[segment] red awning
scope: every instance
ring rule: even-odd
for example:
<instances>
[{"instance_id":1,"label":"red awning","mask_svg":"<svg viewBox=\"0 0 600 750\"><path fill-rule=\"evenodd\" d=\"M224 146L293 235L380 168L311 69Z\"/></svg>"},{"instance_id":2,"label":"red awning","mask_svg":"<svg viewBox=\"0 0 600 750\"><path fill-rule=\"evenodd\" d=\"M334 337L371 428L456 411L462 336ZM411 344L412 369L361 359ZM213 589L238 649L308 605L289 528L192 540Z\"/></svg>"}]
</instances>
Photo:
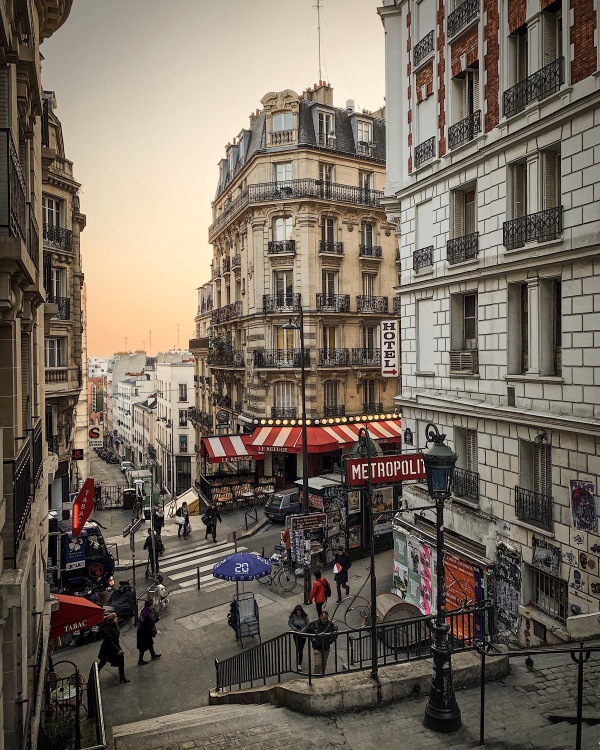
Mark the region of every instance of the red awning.
<instances>
[{"instance_id":1,"label":"red awning","mask_svg":"<svg viewBox=\"0 0 600 750\"><path fill-rule=\"evenodd\" d=\"M366 422L359 422L312 426L307 426L308 453L320 453L332 451L350 446L357 442L360 428L367 426L371 439L378 441L400 441L402 436L401 419ZM252 436L252 448L261 452L277 452L300 453L302 449L302 431L301 427L266 426L257 428Z\"/></svg>"},{"instance_id":2,"label":"red awning","mask_svg":"<svg viewBox=\"0 0 600 750\"><path fill-rule=\"evenodd\" d=\"M51 625L50 638L56 638L103 623L104 619L104 611L102 607L82 597L53 594L54 598L59 602L59 609L51 614Z\"/></svg>"},{"instance_id":3,"label":"red awning","mask_svg":"<svg viewBox=\"0 0 600 750\"><path fill-rule=\"evenodd\" d=\"M259 455L256 450L251 447L252 441L252 435L248 434L241 435L228 435L207 437L201 438L201 455L208 456L210 463L231 462L238 462L252 460L263 460L264 456Z\"/></svg>"}]
</instances>

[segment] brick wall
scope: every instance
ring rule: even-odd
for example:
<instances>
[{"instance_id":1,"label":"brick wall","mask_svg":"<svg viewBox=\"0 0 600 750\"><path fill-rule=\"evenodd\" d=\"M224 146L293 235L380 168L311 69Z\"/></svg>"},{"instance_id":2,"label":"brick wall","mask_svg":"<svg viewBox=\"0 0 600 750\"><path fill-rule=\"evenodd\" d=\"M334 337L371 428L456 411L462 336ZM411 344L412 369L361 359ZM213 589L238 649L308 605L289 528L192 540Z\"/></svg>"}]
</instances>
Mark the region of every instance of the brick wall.
<instances>
[{"instance_id":1,"label":"brick wall","mask_svg":"<svg viewBox=\"0 0 600 750\"><path fill-rule=\"evenodd\" d=\"M424 98L422 94L423 87L426 87L426 98L433 93L433 60L416 74L416 89L417 101L420 102Z\"/></svg>"},{"instance_id":2,"label":"brick wall","mask_svg":"<svg viewBox=\"0 0 600 750\"><path fill-rule=\"evenodd\" d=\"M499 27L499 17L498 0L485 0L485 7L486 21L484 29L485 49L484 63L485 71L485 97L484 110L485 114L484 123L484 132L489 132L498 125L499 119Z\"/></svg>"},{"instance_id":3,"label":"brick wall","mask_svg":"<svg viewBox=\"0 0 600 750\"><path fill-rule=\"evenodd\" d=\"M478 26L474 26L468 33L460 37L457 42L451 45L451 70L453 78L462 72L461 62L460 57L465 54L467 55L467 67L471 67L478 60Z\"/></svg>"},{"instance_id":4,"label":"brick wall","mask_svg":"<svg viewBox=\"0 0 600 750\"><path fill-rule=\"evenodd\" d=\"M571 84L576 83L591 75L596 71L597 51L595 43L595 32L597 21L593 0L571 0L571 10L574 20L571 29L571 43L574 49L574 55L571 65Z\"/></svg>"},{"instance_id":5,"label":"brick wall","mask_svg":"<svg viewBox=\"0 0 600 750\"><path fill-rule=\"evenodd\" d=\"M444 34L445 11L444 0L439 0L437 16L437 29L438 33L437 37L438 59L438 78L439 126L439 141L438 154L441 158L446 152L446 144L445 127L446 123L445 106L445 69L446 65L445 58L445 32Z\"/></svg>"},{"instance_id":6,"label":"brick wall","mask_svg":"<svg viewBox=\"0 0 600 750\"><path fill-rule=\"evenodd\" d=\"M540 5L540 9L543 11L549 6L554 4L555 0L541 0Z\"/></svg>"},{"instance_id":7,"label":"brick wall","mask_svg":"<svg viewBox=\"0 0 600 750\"><path fill-rule=\"evenodd\" d=\"M526 0L508 0L508 18L509 32L512 33L514 32L526 23Z\"/></svg>"}]
</instances>

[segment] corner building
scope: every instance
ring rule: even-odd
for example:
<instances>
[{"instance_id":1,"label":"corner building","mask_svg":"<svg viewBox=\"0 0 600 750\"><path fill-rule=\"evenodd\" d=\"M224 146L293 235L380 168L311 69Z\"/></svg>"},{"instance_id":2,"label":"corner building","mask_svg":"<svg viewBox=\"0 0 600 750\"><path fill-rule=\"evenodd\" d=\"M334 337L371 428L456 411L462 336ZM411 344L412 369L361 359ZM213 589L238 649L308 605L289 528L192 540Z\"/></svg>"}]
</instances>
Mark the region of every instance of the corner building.
<instances>
[{"instance_id":1,"label":"corner building","mask_svg":"<svg viewBox=\"0 0 600 750\"><path fill-rule=\"evenodd\" d=\"M600 468L600 145L599 4L593 0L462 0L386 0L378 11L385 26L388 123L386 210L399 235L401 272L399 288L402 332L402 390L396 401L419 449L425 448L425 424L434 421L460 456L445 520L449 541L495 566L495 595L500 635L527 645L557 642L599 633L600 569L597 498ZM424 487L413 485L404 493L407 504L423 504ZM417 526L431 529L430 517L412 519Z\"/></svg>"}]
</instances>

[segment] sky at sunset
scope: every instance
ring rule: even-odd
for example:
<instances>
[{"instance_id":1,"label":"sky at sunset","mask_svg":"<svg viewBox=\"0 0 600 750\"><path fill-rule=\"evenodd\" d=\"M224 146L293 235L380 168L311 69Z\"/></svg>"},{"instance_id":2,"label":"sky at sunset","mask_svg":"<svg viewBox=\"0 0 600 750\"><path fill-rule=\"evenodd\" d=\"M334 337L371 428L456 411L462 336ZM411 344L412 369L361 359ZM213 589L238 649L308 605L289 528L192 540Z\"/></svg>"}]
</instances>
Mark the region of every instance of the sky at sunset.
<instances>
[{"instance_id":1,"label":"sky at sunset","mask_svg":"<svg viewBox=\"0 0 600 750\"><path fill-rule=\"evenodd\" d=\"M178 346L184 349L194 334L198 286L209 280L212 249L207 240L218 173L218 165L226 143L238 135L266 92L290 88L299 93L319 80L315 0L75 0L68 22L43 45L43 88L56 92L58 106L55 112L63 124L66 156L74 162L75 177L81 184L81 209L88 218L81 245L87 290L88 356L101 356L124 350L144 349L151 354ZM325 0L321 14L322 38L322 77L333 85L335 106L345 106L346 99L354 99L358 109L376 110L384 103L384 32L376 10L379 0Z\"/></svg>"}]
</instances>

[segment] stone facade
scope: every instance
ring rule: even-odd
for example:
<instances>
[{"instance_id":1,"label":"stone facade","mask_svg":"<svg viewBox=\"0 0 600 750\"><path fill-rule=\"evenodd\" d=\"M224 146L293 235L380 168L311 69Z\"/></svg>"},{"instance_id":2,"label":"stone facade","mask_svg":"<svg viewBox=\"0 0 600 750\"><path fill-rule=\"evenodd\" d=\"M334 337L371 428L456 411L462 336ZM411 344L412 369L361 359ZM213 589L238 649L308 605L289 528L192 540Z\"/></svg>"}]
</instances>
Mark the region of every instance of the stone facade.
<instances>
[{"instance_id":1,"label":"stone facade","mask_svg":"<svg viewBox=\"0 0 600 750\"><path fill-rule=\"evenodd\" d=\"M398 115L388 127L389 141L406 143L406 132L419 123L421 102L407 97L396 70L406 69L415 40L410 35L416 25L419 38L432 29L437 40L445 36L444 57L450 61L438 78L431 96L438 96L433 148L417 166L412 148L388 157L385 209L398 228L401 263L399 292L402 327L402 393L395 399L419 449L425 447L424 425L433 420L459 455L454 491L446 512L446 527L466 549L476 550L496 566L501 633L527 645L568 639L575 633L597 634L600 605L600 548L597 495L600 478L600 278L600 131L598 73L598 3L557 2L465 2L452 4L390 0L379 10L387 33L387 106ZM423 490L415 485L404 492L409 504L423 501ZM507 576L506 554L515 562ZM410 88L420 73L411 71ZM418 27L419 17L432 28Z\"/></svg>"}]
</instances>

